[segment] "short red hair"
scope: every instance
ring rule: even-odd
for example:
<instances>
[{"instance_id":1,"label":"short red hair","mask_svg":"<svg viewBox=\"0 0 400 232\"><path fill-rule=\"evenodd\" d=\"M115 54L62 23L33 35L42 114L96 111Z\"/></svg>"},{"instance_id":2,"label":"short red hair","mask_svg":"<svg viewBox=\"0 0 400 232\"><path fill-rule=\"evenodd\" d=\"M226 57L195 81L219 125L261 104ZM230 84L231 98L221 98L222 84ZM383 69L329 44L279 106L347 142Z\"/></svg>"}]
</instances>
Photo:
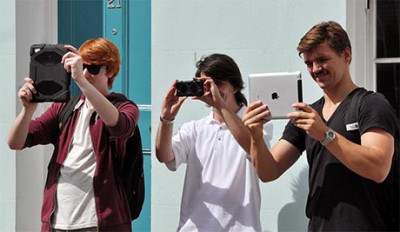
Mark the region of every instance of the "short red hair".
<instances>
[{"instance_id":1,"label":"short red hair","mask_svg":"<svg viewBox=\"0 0 400 232\"><path fill-rule=\"evenodd\" d=\"M108 88L111 89L114 81L120 70L120 54L117 46L110 41L106 39L102 38L97 38L95 39L90 39L86 41L82 44L78 50L85 64L102 65L107 66L107 70L106 74L112 76L108 80Z\"/></svg>"}]
</instances>

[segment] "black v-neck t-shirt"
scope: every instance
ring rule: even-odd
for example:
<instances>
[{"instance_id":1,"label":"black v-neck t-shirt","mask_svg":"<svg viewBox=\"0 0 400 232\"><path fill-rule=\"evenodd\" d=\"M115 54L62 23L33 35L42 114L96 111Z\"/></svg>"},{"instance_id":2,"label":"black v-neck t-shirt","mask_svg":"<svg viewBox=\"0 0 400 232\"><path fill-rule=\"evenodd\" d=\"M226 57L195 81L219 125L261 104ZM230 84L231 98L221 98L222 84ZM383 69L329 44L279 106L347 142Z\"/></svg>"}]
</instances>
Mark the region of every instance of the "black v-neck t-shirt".
<instances>
[{"instance_id":1,"label":"black v-neck t-shirt","mask_svg":"<svg viewBox=\"0 0 400 232\"><path fill-rule=\"evenodd\" d=\"M384 182L378 183L360 176L346 167L331 153L317 141L308 136L305 131L296 127L289 121L285 128L282 139L286 140L302 151L306 150L307 158L310 167L309 180L309 192L306 209L306 214L309 219L309 231L371 231L399 230L399 156L397 148L393 158L392 169ZM358 88L350 93L325 123L330 128L355 143L360 144L360 135L372 128L380 128L390 133L395 139L396 147L398 147L399 138L397 128L398 123L392 107L382 94L376 93L365 96L361 101L358 122L360 130L347 131L345 118L348 111L350 101L356 91L362 91ZM321 116L324 103L324 97L311 105Z\"/></svg>"}]
</instances>

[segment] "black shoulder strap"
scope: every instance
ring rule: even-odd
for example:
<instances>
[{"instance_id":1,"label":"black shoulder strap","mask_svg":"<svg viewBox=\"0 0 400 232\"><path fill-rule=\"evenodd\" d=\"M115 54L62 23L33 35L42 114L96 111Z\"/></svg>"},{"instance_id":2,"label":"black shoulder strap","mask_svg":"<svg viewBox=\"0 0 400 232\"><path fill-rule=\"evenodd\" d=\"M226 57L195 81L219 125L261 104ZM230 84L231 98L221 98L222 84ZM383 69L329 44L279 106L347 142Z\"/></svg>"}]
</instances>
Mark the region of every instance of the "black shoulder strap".
<instances>
[{"instance_id":1,"label":"black shoulder strap","mask_svg":"<svg viewBox=\"0 0 400 232\"><path fill-rule=\"evenodd\" d=\"M345 117L345 121L346 127L351 124L358 123L360 107L361 106L361 102L364 96L374 93L375 92L367 90L363 88L355 92L349 104L348 110L346 113ZM355 129L358 129L358 124L357 124L357 128L353 128Z\"/></svg>"},{"instance_id":2,"label":"black shoulder strap","mask_svg":"<svg viewBox=\"0 0 400 232\"><path fill-rule=\"evenodd\" d=\"M59 115L58 119L60 131L62 131L68 119L71 115L74 109L74 108L80 99L80 97L79 95L70 99L66 104Z\"/></svg>"},{"instance_id":3,"label":"black shoulder strap","mask_svg":"<svg viewBox=\"0 0 400 232\"><path fill-rule=\"evenodd\" d=\"M136 106L137 106L136 103L131 100L127 99L114 99L110 101L112 102L111 103L117 108L123 103L127 101L133 102L132 103Z\"/></svg>"}]
</instances>

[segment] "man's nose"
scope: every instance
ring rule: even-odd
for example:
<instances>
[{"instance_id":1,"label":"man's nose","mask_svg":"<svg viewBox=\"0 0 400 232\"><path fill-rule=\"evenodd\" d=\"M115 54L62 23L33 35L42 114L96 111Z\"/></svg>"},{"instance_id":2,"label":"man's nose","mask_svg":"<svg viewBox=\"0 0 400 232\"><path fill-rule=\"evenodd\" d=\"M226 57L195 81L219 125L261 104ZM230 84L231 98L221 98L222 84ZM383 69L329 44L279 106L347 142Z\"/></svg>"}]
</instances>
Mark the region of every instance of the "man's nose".
<instances>
[{"instance_id":1,"label":"man's nose","mask_svg":"<svg viewBox=\"0 0 400 232\"><path fill-rule=\"evenodd\" d=\"M319 72L321 70L321 66L317 63L313 63L312 72L315 73Z\"/></svg>"}]
</instances>

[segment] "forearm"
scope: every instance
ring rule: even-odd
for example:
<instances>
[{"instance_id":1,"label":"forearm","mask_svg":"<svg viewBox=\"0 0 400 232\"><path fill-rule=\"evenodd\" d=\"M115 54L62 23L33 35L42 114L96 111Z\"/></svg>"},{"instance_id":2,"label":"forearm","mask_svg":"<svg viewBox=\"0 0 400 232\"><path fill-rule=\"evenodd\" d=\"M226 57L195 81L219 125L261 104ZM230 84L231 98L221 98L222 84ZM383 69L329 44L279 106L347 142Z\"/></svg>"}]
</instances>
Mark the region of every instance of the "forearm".
<instances>
[{"instance_id":1,"label":"forearm","mask_svg":"<svg viewBox=\"0 0 400 232\"><path fill-rule=\"evenodd\" d=\"M248 153L250 153L250 133L248 129L244 124L240 118L231 110L227 107L222 107L219 111L232 134L241 147Z\"/></svg>"},{"instance_id":2,"label":"forearm","mask_svg":"<svg viewBox=\"0 0 400 232\"><path fill-rule=\"evenodd\" d=\"M326 147L330 152L348 168L362 177L370 179L378 183L382 182L386 177L390 171L393 152L394 152L394 140L390 139L390 135L373 136L362 141L362 145L359 145L350 141L344 137L337 133L336 134L336 139L329 143ZM373 145L367 145L369 144L375 144Z\"/></svg>"},{"instance_id":3,"label":"forearm","mask_svg":"<svg viewBox=\"0 0 400 232\"><path fill-rule=\"evenodd\" d=\"M118 110L104 95L85 79L83 79L78 82L77 83L83 93L89 101L97 113L101 118L103 121L107 126L112 126L117 124L119 114Z\"/></svg>"},{"instance_id":4,"label":"forearm","mask_svg":"<svg viewBox=\"0 0 400 232\"><path fill-rule=\"evenodd\" d=\"M160 162L165 163L173 160L174 156L172 148L172 136L173 124L167 124L160 122L160 123L156 137L156 156L159 161Z\"/></svg>"},{"instance_id":5,"label":"forearm","mask_svg":"<svg viewBox=\"0 0 400 232\"><path fill-rule=\"evenodd\" d=\"M251 137L250 148L250 153L253 165L259 177L263 182L267 182L272 181L276 179L280 176L278 165L274 159L272 155L264 141L262 135L257 137Z\"/></svg>"},{"instance_id":6,"label":"forearm","mask_svg":"<svg viewBox=\"0 0 400 232\"><path fill-rule=\"evenodd\" d=\"M19 150L23 148L28 134L29 129L29 125L34 112L34 110L28 110L24 108L22 110L15 120L13 124L9 133L8 140L8 146L12 149Z\"/></svg>"}]
</instances>

